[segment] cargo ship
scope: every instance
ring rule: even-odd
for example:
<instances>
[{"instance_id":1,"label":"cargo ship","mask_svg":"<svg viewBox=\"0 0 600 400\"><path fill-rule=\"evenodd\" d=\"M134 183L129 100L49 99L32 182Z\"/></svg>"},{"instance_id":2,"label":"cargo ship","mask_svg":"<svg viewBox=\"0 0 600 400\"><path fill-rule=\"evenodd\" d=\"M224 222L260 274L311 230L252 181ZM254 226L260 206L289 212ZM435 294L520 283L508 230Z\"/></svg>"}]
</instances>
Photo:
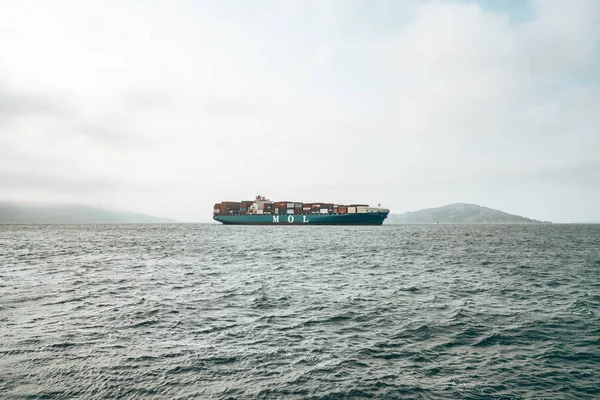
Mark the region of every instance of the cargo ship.
<instances>
[{"instance_id":1,"label":"cargo ship","mask_svg":"<svg viewBox=\"0 0 600 400\"><path fill-rule=\"evenodd\" d=\"M389 209L381 207L380 203L377 207L372 207L366 204L352 204L348 205L316 202L308 203L289 201L271 201L258 194L254 200L248 201L225 201L214 204L213 219L224 224L233 225L382 225L389 213Z\"/></svg>"}]
</instances>

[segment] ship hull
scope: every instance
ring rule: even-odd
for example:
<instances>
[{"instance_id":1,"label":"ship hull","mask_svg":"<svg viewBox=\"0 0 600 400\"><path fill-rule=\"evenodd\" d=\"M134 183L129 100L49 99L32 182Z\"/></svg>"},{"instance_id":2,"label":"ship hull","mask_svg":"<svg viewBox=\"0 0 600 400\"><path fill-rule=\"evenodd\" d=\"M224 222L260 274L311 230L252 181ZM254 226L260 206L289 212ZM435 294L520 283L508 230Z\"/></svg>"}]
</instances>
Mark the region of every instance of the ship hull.
<instances>
[{"instance_id":1,"label":"ship hull","mask_svg":"<svg viewBox=\"0 0 600 400\"><path fill-rule=\"evenodd\" d=\"M287 214L273 215L269 214L263 215L230 215L228 216L218 215L212 216L214 220L227 225L382 225L389 212L371 212L369 213L347 214Z\"/></svg>"}]
</instances>

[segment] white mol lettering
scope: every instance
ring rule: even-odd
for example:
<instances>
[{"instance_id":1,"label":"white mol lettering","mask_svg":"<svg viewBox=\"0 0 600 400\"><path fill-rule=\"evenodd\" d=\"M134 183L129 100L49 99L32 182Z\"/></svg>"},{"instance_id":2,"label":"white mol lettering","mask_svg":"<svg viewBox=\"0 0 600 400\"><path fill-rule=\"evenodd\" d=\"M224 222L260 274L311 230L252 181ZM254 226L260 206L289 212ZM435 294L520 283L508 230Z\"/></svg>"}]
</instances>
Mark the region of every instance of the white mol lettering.
<instances>
[{"instance_id":1,"label":"white mol lettering","mask_svg":"<svg viewBox=\"0 0 600 400\"><path fill-rule=\"evenodd\" d=\"M288 216L288 221L289 223L293 223L294 221L294 217L295 216L292 215Z\"/></svg>"},{"instance_id":2,"label":"white mol lettering","mask_svg":"<svg viewBox=\"0 0 600 400\"><path fill-rule=\"evenodd\" d=\"M278 216L273 216L273 223L279 223L279 216L277 215Z\"/></svg>"},{"instance_id":3,"label":"white mol lettering","mask_svg":"<svg viewBox=\"0 0 600 400\"><path fill-rule=\"evenodd\" d=\"M309 221L306 216L303 216L303 223L308 223Z\"/></svg>"}]
</instances>

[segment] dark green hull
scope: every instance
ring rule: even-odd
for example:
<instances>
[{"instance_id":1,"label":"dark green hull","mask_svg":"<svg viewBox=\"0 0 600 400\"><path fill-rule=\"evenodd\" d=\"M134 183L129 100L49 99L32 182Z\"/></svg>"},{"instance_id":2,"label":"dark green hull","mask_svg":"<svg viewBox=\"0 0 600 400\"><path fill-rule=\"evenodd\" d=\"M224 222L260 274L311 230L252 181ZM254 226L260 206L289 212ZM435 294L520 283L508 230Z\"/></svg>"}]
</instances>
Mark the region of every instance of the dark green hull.
<instances>
[{"instance_id":1,"label":"dark green hull","mask_svg":"<svg viewBox=\"0 0 600 400\"><path fill-rule=\"evenodd\" d=\"M215 215L213 219L224 224L233 225L381 225L387 217L388 212L368 212L370 213L350 214L310 214L306 215L302 214L274 215L269 214L265 215L231 215L227 216Z\"/></svg>"}]
</instances>

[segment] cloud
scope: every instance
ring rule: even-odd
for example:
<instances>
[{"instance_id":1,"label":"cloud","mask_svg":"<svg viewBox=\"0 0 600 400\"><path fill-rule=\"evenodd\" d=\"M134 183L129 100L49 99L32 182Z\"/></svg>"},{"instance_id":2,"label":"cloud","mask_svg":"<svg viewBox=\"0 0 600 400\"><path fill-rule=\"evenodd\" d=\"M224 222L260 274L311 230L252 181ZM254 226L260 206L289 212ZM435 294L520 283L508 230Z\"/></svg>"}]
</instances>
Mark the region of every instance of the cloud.
<instances>
[{"instance_id":1,"label":"cloud","mask_svg":"<svg viewBox=\"0 0 600 400\"><path fill-rule=\"evenodd\" d=\"M12 88L7 85L2 83L0 75L0 133L16 120L22 118L50 118L63 116L70 111L68 105L59 99L54 98L30 91Z\"/></svg>"},{"instance_id":2,"label":"cloud","mask_svg":"<svg viewBox=\"0 0 600 400\"><path fill-rule=\"evenodd\" d=\"M183 220L207 220L214 201L247 197L259 192L278 198L315 199L325 195L333 201L384 203L399 212L459 201L474 202L542 220L600 219L597 208L572 209L573 196L542 205L540 194L561 193L567 180L578 197L596 197L594 168L598 165L599 134L600 6L594 0L569 2L544 0L513 4L466 1L373 2L357 1L287 1L272 5L234 1L207 3L153 1L145 6L108 1L100 7L75 1L41 2L32 8L15 1L0 16L0 79L11 84L0 87L0 115L11 115L0 127L0 179L11 183L13 197L24 197L35 186L36 196L53 200L65 192L54 188L81 185L80 198ZM53 185L32 185L37 175L47 182L69 181ZM95 186L93 197L84 194ZM101 182L121 182L116 187Z\"/></svg>"},{"instance_id":3,"label":"cloud","mask_svg":"<svg viewBox=\"0 0 600 400\"><path fill-rule=\"evenodd\" d=\"M0 86L0 111L5 118L18 116L39 115L60 115L66 113L67 109L65 104L59 101L32 93L24 91L20 92L15 90L11 90L4 85Z\"/></svg>"},{"instance_id":4,"label":"cloud","mask_svg":"<svg viewBox=\"0 0 600 400\"><path fill-rule=\"evenodd\" d=\"M28 192L37 192L36 194L42 193L48 190L55 191L62 194L71 195L82 193L89 194L102 193L108 190L112 191L122 188L124 184L115 180L93 179L86 177L82 179L75 176L59 176L41 171L30 172L24 171L0 171L0 177L5 191L16 190Z\"/></svg>"}]
</instances>

